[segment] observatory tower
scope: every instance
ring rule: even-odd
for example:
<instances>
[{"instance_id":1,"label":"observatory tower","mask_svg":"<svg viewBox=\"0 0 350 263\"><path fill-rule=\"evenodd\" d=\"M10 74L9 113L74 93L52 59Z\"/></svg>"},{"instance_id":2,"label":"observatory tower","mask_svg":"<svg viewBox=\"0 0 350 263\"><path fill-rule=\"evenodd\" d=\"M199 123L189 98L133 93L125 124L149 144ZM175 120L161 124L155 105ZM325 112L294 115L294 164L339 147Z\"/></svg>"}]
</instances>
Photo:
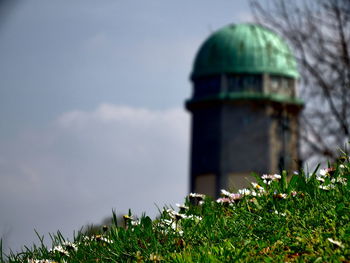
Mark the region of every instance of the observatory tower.
<instances>
[{"instance_id":1,"label":"observatory tower","mask_svg":"<svg viewBox=\"0 0 350 263\"><path fill-rule=\"evenodd\" d=\"M262 26L251 24L238 24L227 26L215 32L202 44L195 58L191 79L193 86L193 93L191 98L186 101L186 107L192 114L190 177L190 192L204 193L216 197L222 188L229 189L243 187L247 185L251 172L261 173L278 173L282 170L292 171L298 169L299 164L298 145L298 117L304 103L296 96L296 84L299 76L295 59L288 46L277 34Z\"/></svg>"}]
</instances>

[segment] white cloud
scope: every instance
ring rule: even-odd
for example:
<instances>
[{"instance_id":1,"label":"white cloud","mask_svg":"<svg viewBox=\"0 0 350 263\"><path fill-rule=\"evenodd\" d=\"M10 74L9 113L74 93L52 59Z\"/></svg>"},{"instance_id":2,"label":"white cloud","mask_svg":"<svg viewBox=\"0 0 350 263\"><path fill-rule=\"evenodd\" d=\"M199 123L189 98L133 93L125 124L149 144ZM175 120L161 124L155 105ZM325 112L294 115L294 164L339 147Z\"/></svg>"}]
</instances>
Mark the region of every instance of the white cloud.
<instances>
[{"instance_id":1,"label":"white cloud","mask_svg":"<svg viewBox=\"0 0 350 263\"><path fill-rule=\"evenodd\" d=\"M12 141L5 143L0 152L0 206L1 212L0 225L10 224L12 229L10 245L17 246L34 239L34 227L41 233L54 232L59 229L66 233L70 233L84 224L91 222L98 223L100 219L111 214L112 207L121 212L130 208L137 213L145 212L154 216L157 211L155 204L160 206L182 201L187 191L189 116L183 109L175 109L159 111L108 104L102 104L92 112L80 111L73 111L62 114L50 125L44 129L28 132Z\"/></svg>"}]
</instances>

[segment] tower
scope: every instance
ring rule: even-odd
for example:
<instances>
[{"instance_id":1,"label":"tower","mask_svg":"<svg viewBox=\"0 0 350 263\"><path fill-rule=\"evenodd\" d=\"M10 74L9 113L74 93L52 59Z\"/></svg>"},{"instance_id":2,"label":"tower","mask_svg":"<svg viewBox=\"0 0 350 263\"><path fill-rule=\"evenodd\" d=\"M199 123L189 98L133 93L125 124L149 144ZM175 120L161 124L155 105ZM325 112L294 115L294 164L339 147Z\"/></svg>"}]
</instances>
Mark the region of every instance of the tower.
<instances>
[{"instance_id":1,"label":"tower","mask_svg":"<svg viewBox=\"0 0 350 263\"><path fill-rule=\"evenodd\" d=\"M296 96L296 84L299 76L295 59L288 46L277 34L262 26L251 24L234 24L225 27L215 32L203 43L198 52L195 59L191 76L193 91L192 97L186 101L186 107L192 115L191 130L190 192L204 193L216 197L221 189L241 188L248 184L251 172L261 173L278 173L282 170L292 171L298 169L299 161L298 148L298 117L304 103Z\"/></svg>"}]
</instances>

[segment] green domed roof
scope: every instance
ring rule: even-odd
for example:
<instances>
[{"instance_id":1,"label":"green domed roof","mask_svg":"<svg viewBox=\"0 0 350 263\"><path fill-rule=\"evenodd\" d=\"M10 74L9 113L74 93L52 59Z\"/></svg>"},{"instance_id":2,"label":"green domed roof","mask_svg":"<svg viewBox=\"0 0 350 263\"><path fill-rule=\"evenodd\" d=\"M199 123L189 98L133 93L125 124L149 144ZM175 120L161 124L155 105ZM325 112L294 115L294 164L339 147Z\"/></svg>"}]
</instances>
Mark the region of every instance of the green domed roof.
<instances>
[{"instance_id":1,"label":"green domed roof","mask_svg":"<svg viewBox=\"0 0 350 263\"><path fill-rule=\"evenodd\" d=\"M296 61L288 46L278 35L262 26L251 24L240 24L236 25L232 24L225 27L215 32L203 43L196 56L193 69L191 76L192 79L199 77L223 73L249 73L253 74L260 73L268 73L295 78L299 78Z\"/></svg>"}]
</instances>

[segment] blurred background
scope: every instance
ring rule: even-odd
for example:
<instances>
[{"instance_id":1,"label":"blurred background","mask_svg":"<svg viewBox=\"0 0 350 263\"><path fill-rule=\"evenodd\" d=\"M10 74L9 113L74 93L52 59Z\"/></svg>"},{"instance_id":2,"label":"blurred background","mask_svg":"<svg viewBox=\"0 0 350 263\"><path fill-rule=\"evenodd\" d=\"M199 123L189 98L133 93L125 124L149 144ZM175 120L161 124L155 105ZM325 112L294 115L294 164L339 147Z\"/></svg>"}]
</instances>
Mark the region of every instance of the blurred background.
<instances>
[{"instance_id":1,"label":"blurred background","mask_svg":"<svg viewBox=\"0 0 350 263\"><path fill-rule=\"evenodd\" d=\"M188 191L189 134L189 115L184 108L184 101L191 96L190 74L194 57L201 43L214 31L230 23L248 22L253 20L247 0L223 0L219 2L208 0L179 1L164 0L132 1L112 0L97 1L87 0L33 0L29 1L1 0L0 5L0 234L5 252L10 248L15 251L38 242L34 229L49 241L48 233L53 233L59 230L67 237L72 238L73 232L88 224L99 223L115 209L117 214L126 213L130 207L132 212L139 215L144 212L153 217L157 215L159 207L181 203Z\"/></svg>"}]
</instances>

